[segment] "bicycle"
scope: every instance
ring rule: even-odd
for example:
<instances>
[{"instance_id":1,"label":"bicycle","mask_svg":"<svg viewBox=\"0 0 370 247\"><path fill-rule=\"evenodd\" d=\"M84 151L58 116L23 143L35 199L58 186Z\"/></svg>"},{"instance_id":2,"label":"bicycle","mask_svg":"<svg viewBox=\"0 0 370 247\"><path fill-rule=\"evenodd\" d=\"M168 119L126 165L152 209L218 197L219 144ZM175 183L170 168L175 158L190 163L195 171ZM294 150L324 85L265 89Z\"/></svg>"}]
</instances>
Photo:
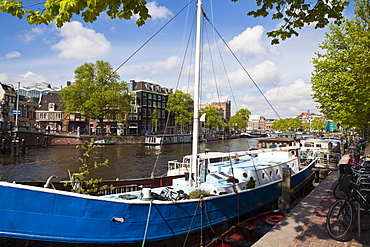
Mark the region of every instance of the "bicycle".
<instances>
[{"instance_id":1,"label":"bicycle","mask_svg":"<svg viewBox=\"0 0 370 247\"><path fill-rule=\"evenodd\" d=\"M363 163L363 161L360 165L357 161L357 163L352 163L345 165L347 166L342 166L342 170L345 169L351 169L346 171L341 171L340 177L339 178L333 190L333 194L336 199L344 199L345 197L345 193L341 190L340 189L340 184L342 179L350 179L346 177L352 177L352 173L355 172L357 172L361 167Z\"/></svg>"},{"instance_id":2,"label":"bicycle","mask_svg":"<svg viewBox=\"0 0 370 247\"><path fill-rule=\"evenodd\" d=\"M343 176L339 184L339 189L345 193L345 197L335 202L330 208L327 216L326 227L330 236L334 239L339 240L344 240L355 226L354 223L356 219L360 222L360 228L364 230L370 228L370 189L366 188L366 186L370 185L370 175L368 171L360 170L356 172L353 171L349 164L347 164L340 167L341 174L347 174L351 176ZM353 202L358 202L361 206L358 212ZM358 219L357 215L361 216Z\"/></svg>"}]
</instances>

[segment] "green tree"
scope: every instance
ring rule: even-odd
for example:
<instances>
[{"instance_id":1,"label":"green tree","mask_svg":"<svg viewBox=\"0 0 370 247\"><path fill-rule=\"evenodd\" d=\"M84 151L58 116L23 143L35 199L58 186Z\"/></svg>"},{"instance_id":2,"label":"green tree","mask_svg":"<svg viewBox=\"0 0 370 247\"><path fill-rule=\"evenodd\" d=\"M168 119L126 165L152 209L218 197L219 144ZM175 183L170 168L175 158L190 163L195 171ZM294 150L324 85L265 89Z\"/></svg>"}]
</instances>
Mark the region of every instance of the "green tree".
<instances>
[{"instance_id":1,"label":"green tree","mask_svg":"<svg viewBox=\"0 0 370 247\"><path fill-rule=\"evenodd\" d=\"M151 17L146 6L147 2L144 0L112 0L108 1L66 0L61 1L49 0L42 2L34 2L24 6L22 1L8 0L2 0L0 3L0 11L10 14L21 19L25 16L30 24L48 24L54 22L58 27L62 27L65 22L70 22L74 15L78 15L82 17L85 22L92 22L96 21L99 15L104 12L112 19L116 18L129 20L135 15L139 15L136 23L139 27L145 24L146 20ZM316 28L322 28L328 25L329 19L333 19L335 24L340 24L343 19L343 9L349 4L350 0L336 0L326 1L316 0L311 2L299 0L256 0L257 9L248 12L248 15L255 17L266 17L270 15L272 20L282 20L283 24L276 30L267 33L267 35L274 38L272 41L273 44L279 43L279 37L283 40L289 38L293 35L298 36L297 30L302 28L306 25L314 23ZM236 2L239 0L232 0L231 1Z\"/></svg>"},{"instance_id":2,"label":"green tree","mask_svg":"<svg viewBox=\"0 0 370 247\"><path fill-rule=\"evenodd\" d=\"M274 129L284 131L295 131L300 127L302 127L302 121L298 118L285 118L287 119L282 119L274 120L272 125L272 129Z\"/></svg>"},{"instance_id":3,"label":"green tree","mask_svg":"<svg viewBox=\"0 0 370 247\"><path fill-rule=\"evenodd\" d=\"M98 190L107 188L107 186L99 186L103 179L98 179L92 178L88 179L91 170L97 169L101 167L108 167L108 159L101 163L91 161L91 157L92 159L96 153L94 150L99 145L94 145L94 139L89 140L91 141L86 141L84 145L78 146L76 147L85 151L79 159L81 165L79 169L80 173L73 173L71 176L71 181L66 183L65 182L65 186L72 185L72 191L83 194L89 194L97 192ZM111 189L115 189L112 187L111 185Z\"/></svg>"},{"instance_id":4,"label":"green tree","mask_svg":"<svg viewBox=\"0 0 370 247\"><path fill-rule=\"evenodd\" d=\"M247 109L240 109L234 114L236 115L231 116L229 121L228 124L229 129L233 130L237 129L241 130L245 130L248 126L249 117L251 114L251 112Z\"/></svg>"},{"instance_id":5,"label":"green tree","mask_svg":"<svg viewBox=\"0 0 370 247\"><path fill-rule=\"evenodd\" d=\"M210 130L217 128L219 129L223 129L226 125L222 120L223 118L219 108L214 106L207 106L201 109L200 110L200 115L206 114L206 120L205 125L209 127Z\"/></svg>"},{"instance_id":6,"label":"green tree","mask_svg":"<svg viewBox=\"0 0 370 247\"><path fill-rule=\"evenodd\" d=\"M317 118L317 117L313 119L312 118L310 129L313 130L317 130L321 131L325 130L326 126L326 119L323 117Z\"/></svg>"},{"instance_id":7,"label":"green tree","mask_svg":"<svg viewBox=\"0 0 370 247\"><path fill-rule=\"evenodd\" d=\"M298 128L302 127L302 121L298 118L288 118L286 119L287 121L288 127L289 129L287 130L293 131L297 131Z\"/></svg>"},{"instance_id":8,"label":"green tree","mask_svg":"<svg viewBox=\"0 0 370 247\"><path fill-rule=\"evenodd\" d=\"M316 102L320 103L320 110L327 118L341 123L344 128L348 128L355 127L360 130L368 130L370 121L370 100L369 96L370 88L370 42L369 38L370 34L370 6L369 2L365 0L356 1L355 18L342 24L341 26L330 26L330 31L326 33L325 39L319 47L324 50L322 53L316 52L317 57L313 59L314 69L311 80L314 93L313 97Z\"/></svg>"},{"instance_id":9,"label":"green tree","mask_svg":"<svg viewBox=\"0 0 370 247\"><path fill-rule=\"evenodd\" d=\"M155 131L153 132L157 131L158 123L159 119L158 118L158 108L156 107L152 112L151 118L152 126L152 131Z\"/></svg>"},{"instance_id":10,"label":"green tree","mask_svg":"<svg viewBox=\"0 0 370 247\"><path fill-rule=\"evenodd\" d=\"M179 90L176 90L176 92L169 95L168 100L166 106L166 110L169 112L173 112L175 115L175 123L181 126L181 128L190 122L193 118L193 108L194 102L190 94L185 93Z\"/></svg>"},{"instance_id":11,"label":"green tree","mask_svg":"<svg viewBox=\"0 0 370 247\"><path fill-rule=\"evenodd\" d=\"M272 125L272 129L276 130L287 131L288 129L288 125L287 125L285 120L283 119L277 119L273 121Z\"/></svg>"},{"instance_id":12,"label":"green tree","mask_svg":"<svg viewBox=\"0 0 370 247\"><path fill-rule=\"evenodd\" d=\"M62 103L66 108L65 113L69 114L75 112L80 112L89 119L97 119L102 123L104 118L113 119L113 120L124 119L131 106L130 103L132 99L132 95L128 94L126 84L123 82L119 82L119 75L113 71L109 63L102 61L97 61L95 64L91 63L86 63L75 70L75 84L64 88L60 92Z\"/></svg>"}]
</instances>

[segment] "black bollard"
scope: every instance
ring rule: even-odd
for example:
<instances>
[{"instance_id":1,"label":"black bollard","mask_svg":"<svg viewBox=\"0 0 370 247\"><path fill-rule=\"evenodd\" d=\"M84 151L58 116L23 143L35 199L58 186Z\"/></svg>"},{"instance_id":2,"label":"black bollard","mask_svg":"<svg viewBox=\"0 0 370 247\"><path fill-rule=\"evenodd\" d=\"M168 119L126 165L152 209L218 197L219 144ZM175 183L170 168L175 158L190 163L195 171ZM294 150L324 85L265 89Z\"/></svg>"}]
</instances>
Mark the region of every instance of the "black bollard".
<instances>
[{"instance_id":1,"label":"black bollard","mask_svg":"<svg viewBox=\"0 0 370 247\"><path fill-rule=\"evenodd\" d=\"M286 213L289 213L290 209L291 185L291 168L287 167L284 167L283 170L282 189L282 195L280 199L280 206L279 206L282 211Z\"/></svg>"},{"instance_id":2,"label":"black bollard","mask_svg":"<svg viewBox=\"0 0 370 247\"><path fill-rule=\"evenodd\" d=\"M25 139L22 139L21 144L21 154L24 155L25 155Z\"/></svg>"}]
</instances>

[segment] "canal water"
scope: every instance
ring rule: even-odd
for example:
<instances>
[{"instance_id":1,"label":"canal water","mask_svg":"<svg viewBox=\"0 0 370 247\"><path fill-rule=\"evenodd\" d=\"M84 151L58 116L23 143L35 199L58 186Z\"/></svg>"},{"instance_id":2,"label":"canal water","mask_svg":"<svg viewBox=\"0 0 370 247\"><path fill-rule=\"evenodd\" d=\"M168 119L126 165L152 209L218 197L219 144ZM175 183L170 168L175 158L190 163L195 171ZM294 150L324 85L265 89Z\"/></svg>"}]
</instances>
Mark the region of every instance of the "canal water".
<instances>
[{"instance_id":1,"label":"canal water","mask_svg":"<svg viewBox=\"0 0 370 247\"><path fill-rule=\"evenodd\" d=\"M156 166L154 175L161 175L165 173L167 169L167 161L172 160L180 160L185 155L191 154L191 143L186 144L164 145L162 147L156 146L132 145L120 145L104 146L95 148L96 153L91 159L92 162L102 162L109 159L108 167L102 167L95 170L91 170L90 175L95 178L112 179L121 179L150 177L154 166ZM72 173L77 172L81 164L78 158L83 154L83 150L75 148L77 146L54 146L47 148L29 148L24 156L15 157L8 154L0 154L0 179L7 181L45 181L52 175L58 176L57 180L69 180L68 170ZM239 139L223 140L204 142L199 144L199 152L203 152L205 148L214 151L238 151L247 150L257 147L258 139L250 138L241 138Z\"/></svg>"}]
</instances>

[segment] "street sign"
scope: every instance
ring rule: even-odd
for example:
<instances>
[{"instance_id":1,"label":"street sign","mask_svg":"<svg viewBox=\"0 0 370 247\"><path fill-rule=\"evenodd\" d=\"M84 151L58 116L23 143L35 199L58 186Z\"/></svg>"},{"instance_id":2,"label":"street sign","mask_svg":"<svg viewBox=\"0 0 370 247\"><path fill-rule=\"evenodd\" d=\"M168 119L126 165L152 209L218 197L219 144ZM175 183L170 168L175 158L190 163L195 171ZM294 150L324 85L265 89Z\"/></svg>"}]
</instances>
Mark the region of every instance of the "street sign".
<instances>
[{"instance_id":1,"label":"street sign","mask_svg":"<svg viewBox=\"0 0 370 247\"><path fill-rule=\"evenodd\" d=\"M11 113L15 115L21 115L21 110L12 110Z\"/></svg>"}]
</instances>

